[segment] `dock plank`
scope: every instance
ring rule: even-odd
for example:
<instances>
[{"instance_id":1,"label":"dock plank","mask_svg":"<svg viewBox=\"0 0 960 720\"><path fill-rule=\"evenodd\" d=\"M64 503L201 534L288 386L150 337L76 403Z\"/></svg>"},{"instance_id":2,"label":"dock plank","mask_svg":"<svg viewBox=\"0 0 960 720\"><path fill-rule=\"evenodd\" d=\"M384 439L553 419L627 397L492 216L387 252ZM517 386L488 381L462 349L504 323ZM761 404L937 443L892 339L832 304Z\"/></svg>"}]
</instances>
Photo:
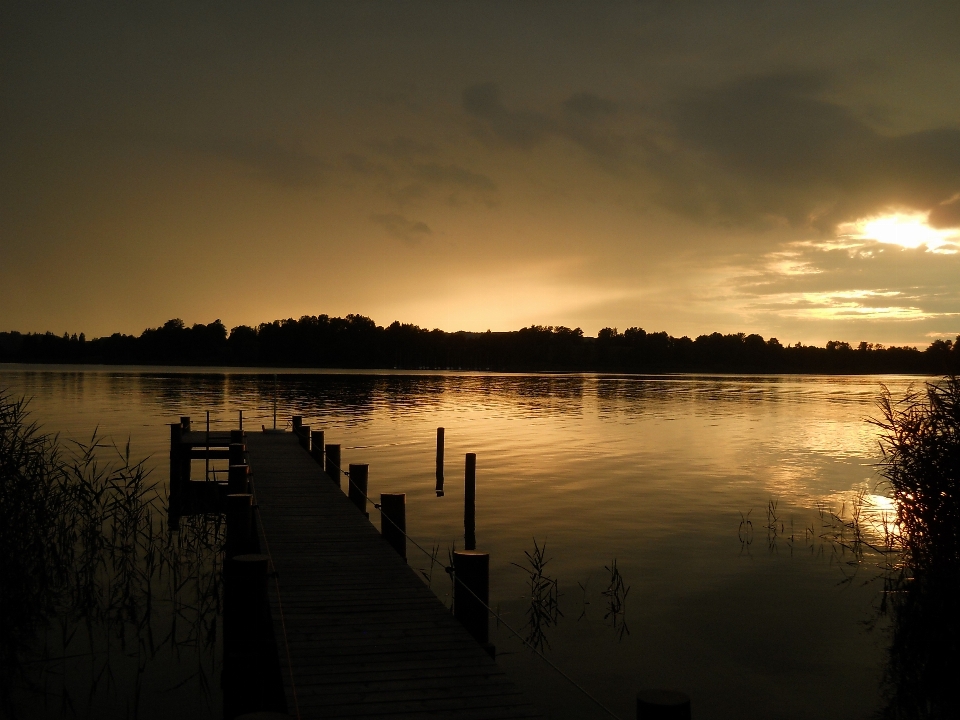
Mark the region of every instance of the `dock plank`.
<instances>
[{"instance_id":1,"label":"dock plank","mask_svg":"<svg viewBox=\"0 0 960 720\"><path fill-rule=\"evenodd\" d=\"M481 648L412 569L384 541L369 519L361 513L300 445L293 434L249 434L246 441L263 536L263 549L270 555L278 578L271 585L271 606L290 714L303 720L315 718L461 718L478 720L541 717L493 660Z\"/></svg>"}]
</instances>

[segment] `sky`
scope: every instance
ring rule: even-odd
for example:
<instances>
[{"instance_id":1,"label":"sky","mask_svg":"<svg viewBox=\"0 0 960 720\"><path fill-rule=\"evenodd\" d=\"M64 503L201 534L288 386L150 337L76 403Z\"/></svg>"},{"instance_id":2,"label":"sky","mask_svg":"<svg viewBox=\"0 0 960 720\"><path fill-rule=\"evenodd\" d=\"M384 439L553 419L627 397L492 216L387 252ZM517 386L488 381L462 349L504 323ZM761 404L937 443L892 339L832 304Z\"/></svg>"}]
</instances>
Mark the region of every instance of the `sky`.
<instances>
[{"instance_id":1,"label":"sky","mask_svg":"<svg viewBox=\"0 0 960 720\"><path fill-rule=\"evenodd\" d=\"M605 327L636 327L678 335L744 332L807 344L838 340L920 345L960 334L960 2L489 2L4 3L0 13L0 330L137 334L177 316L189 324L220 319L229 327L303 315L363 313L384 326L395 320L448 330L510 330L533 324L581 327L588 336Z\"/></svg>"}]
</instances>

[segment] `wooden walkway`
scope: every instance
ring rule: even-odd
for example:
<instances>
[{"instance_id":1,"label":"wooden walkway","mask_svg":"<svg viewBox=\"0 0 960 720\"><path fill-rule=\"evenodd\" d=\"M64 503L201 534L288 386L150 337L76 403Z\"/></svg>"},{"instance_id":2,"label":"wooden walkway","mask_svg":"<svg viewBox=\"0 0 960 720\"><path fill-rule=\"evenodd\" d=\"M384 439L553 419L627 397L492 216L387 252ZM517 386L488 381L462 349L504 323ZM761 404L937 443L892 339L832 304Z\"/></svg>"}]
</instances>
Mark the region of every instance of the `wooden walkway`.
<instances>
[{"instance_id":1,"label":"wooden walkway","mask_svg":"<svg viewBox=\"0 0 960 720\"><path fill-rule=\"evenodd\" d=\"M290 716L302 718L422 717L475 719L539 717L495 663L408 566L299 444L295 435L250 433L247 438L248 457L265 540L262 549L270 555L278 573L279 597L271 580L271 607ZM410 555L420 551L408 544ZM284 638L289 648L289 666Z\"/></svg>"}]
</instances>

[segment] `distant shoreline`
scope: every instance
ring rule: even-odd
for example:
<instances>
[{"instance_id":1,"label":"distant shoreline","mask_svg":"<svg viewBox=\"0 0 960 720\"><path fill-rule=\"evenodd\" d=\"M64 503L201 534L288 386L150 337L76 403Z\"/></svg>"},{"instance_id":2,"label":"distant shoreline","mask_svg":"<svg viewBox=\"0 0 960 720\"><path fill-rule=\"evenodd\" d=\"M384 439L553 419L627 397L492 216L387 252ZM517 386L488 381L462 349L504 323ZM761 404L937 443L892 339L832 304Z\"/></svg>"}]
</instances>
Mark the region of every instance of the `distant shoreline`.
<instances>
[{"instance_id":1,"label":"distant shoreline","mask_svg":"<svg viewBox=\"0 0 960 720\"><path fill-rule=\"evenodd\" d=\"M675 337L634 327L622 332L606 327L595 337L585 336L579 328L533 326L510 332L448 332L395 322L385 328L358 314L337 318L321 315L265 323L255 327L241 326L228 330L220 321L188 327L178 318L136 336L119 334L88 340L82 335L0 332L0 363L172 367L289 368L346 371L376 371L530 373L677 374L792 375L943 375L960 373L960 341L937 339L922 351L916 347L890 347L864 342L855 346L843 341L829 341L825 347L781 344L777 339L742 333Z\"/></svg>"}]
</instances>

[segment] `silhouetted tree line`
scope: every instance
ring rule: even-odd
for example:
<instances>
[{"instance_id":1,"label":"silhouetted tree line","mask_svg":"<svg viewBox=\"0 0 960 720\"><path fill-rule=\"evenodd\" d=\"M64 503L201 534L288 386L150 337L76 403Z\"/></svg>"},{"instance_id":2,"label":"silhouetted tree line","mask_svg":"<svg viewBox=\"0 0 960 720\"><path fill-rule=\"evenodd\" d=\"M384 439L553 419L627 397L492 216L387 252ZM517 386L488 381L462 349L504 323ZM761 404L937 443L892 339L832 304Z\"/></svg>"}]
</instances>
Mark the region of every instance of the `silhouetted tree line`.
<instances>
[{"instance_id":1,"label":"silhouetted tree line","mask_svg":"<svg viewBox=\"0 0 960 720\"><path fill-rule=\"evenodd\" d=\"M826 346L782 345L775 337L767 340L756 334L719 334L675 338L664 332L649 333L636 326L621 333L615 328L603 328L596 338L585 336L580 328L533 326L510 332L446 332L395 322L384 328L369 318L352 314L342 318L321 315L274 321L257 327L241 326L228 330L220 321L188 327L178 318L144 331L140 336L117 334L90 340L74 335L0 333L0 362L199 365L428 369L461 369L507 371L704 372L759 373L921 373L940 374L960 372L960 341L938 340L922 351L915 347L885 347L864 342L855 347L840 341L829 341Z\"/></svg>"}]
</instances>

